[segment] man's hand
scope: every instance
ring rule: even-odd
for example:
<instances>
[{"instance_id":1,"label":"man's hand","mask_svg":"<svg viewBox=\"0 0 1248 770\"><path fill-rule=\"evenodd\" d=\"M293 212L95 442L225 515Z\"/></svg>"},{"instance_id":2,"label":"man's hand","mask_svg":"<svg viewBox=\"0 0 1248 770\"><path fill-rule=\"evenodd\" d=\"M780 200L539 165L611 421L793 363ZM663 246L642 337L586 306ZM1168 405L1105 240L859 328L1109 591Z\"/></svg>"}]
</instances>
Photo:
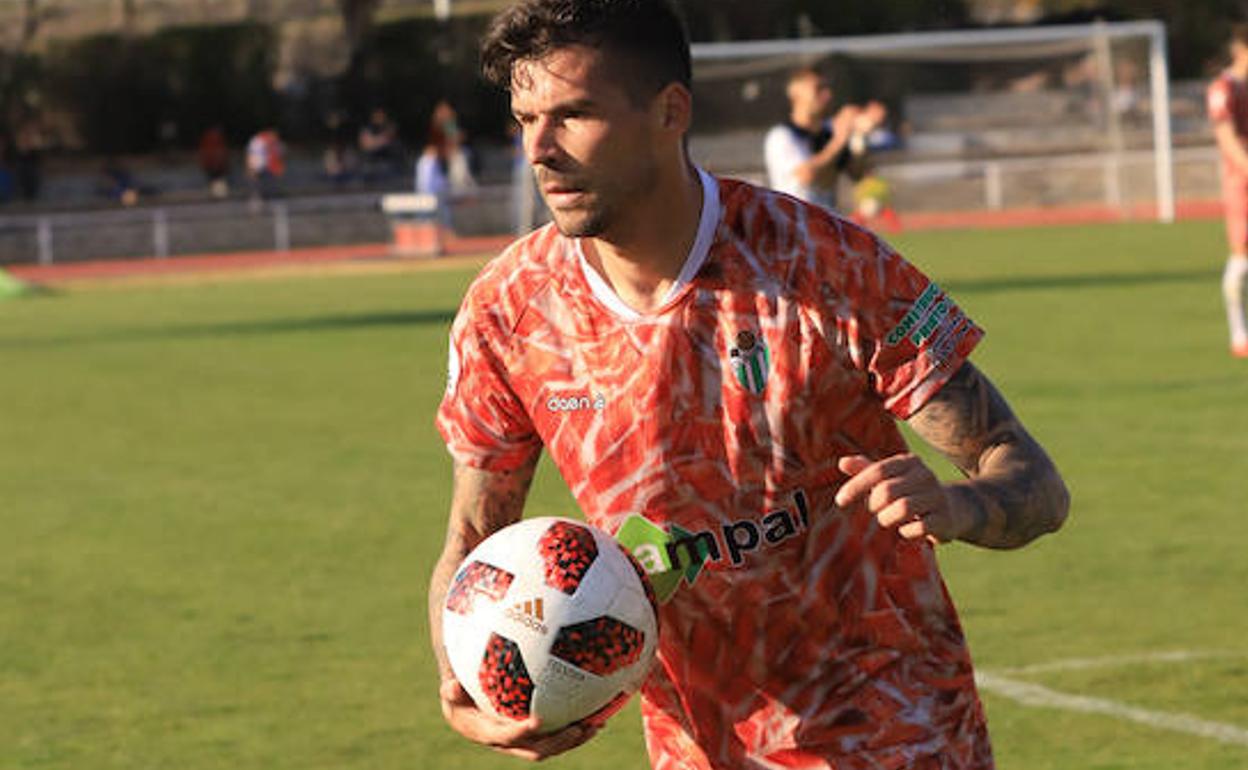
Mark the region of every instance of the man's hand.
<instances>
[{"instance_id":1,"label":"man's hand","mask_svg":"<svg viewBox=\"0 0 1248 770\"><path fill-rule=\"evenodd\" d=\"M832 119L833 132L836 137L847 137L852 134L855 125L861 113L860 108L855 105L849 104L840 108Z\"/></svg>"},{"instance_id":2,"label":"man's hand","mask_svg":"<svg viewBox=\"0 0 1248 770\"><path fill-rule=\"evenodd\" d=\"M865 498L867 507L882 528L895 530L904 538L912 540L924 538L933 543L949 542L963 535L964 526L944 486L922 460L912 454L898 454L876 462L861 454L844 457L838 461L838 468L850 477L837 492L834 502L843 508Z\"/></svg>"},{"instance_id":3,"label":"man's hand","mask_svg":"<svg viewBox=\"0 0 1248 770\"><path fill-rule=\"evenodd\" d=\"M452 728L470 740L506 754L531 761L540 761L570 750L586 742L597 734L600 727L578 723L573 724L554 732L543 735L540 721L535 717L520 721L501 718L480 711L459 681L452 677L444 679L440 688L441 703L443 715Z\"/></svg>"}]
</instances>

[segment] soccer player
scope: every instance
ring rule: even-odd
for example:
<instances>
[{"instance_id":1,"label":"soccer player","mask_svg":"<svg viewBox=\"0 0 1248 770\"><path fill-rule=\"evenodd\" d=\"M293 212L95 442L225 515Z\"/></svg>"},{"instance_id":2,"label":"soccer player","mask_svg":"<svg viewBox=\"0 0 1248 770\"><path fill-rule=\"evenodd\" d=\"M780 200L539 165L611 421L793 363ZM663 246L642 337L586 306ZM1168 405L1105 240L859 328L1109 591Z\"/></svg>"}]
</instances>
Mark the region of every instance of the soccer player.
<instances>
[{"instance_id":1,"label":"soccer player","mask_svg":"<svg viewBox=\"0 0 1248 770\"><path fill-rule=\"evenodd\" d=\"M546 734L537 720L499 720L478 709L455 679L442 646L440 619L449 583L464 556L487 535L520 519L540 451L548 451L589 522L619 536L642 529L660 535L670 564L645 563L648 571L680 582L663 596L658 660L641 693L650 762L659 770L785 767L989 769L994 761L965 638L937 567L935 545L960 540L991 548L1015 548L1060 527L1069 499L1058 472L985 375L966 359L982 333L943 291L874 235L820 207L738 181L717 179L691 163L684 143L692 115L689 48L682 26L667 0L520 0L499 13L482 44L486 75L508 88L526 154L555 222L521 239L485 267L469 289L451 331L449 378L436 421L455 463L447 538L428 590L432 640L441 667L441 707L450 727L473 741L529 760L545 758L588 741L598 728L583 722ZM906 447L896 421L902 420L961 467L967 478L945 485Z\"/></svg>"},{"instance_id":2,"label":"soccer player","mask_svg":"<svg viewBox=\"0 0 1248 770\"><path fill-rule=\"evenodd\" d=\"M833 119L828 119L834 94L826 79L815 69L803 68L792 72L787 83L786 92L790 107L788 119L770 129L764 140L764 156L769 185L774 189L832 210L836 210L838 177L848 160L848 147L859 112L853 105L842 106Z\"/></svg>"},{"instance_id":3,"label":"soccer player","mask_svg":"<svg viewBox=\"0 0 1248 770\"><path fill-rule=\"evenodd\" d=\"M1222 182L1226 227L1230 253L1224 270L1222 286L1228 320L1232 356L1248 358L1248 320L1245 315L1245 294L1248 289L1248 148L1244 145L1248 138L1248 25L1240 24L1233 27L1229 45L1231 64L1210 85L1207 91L1207 105L1210 119L1214 125L1216 138L1221 157Z\"/></svg>"}]
</instances>

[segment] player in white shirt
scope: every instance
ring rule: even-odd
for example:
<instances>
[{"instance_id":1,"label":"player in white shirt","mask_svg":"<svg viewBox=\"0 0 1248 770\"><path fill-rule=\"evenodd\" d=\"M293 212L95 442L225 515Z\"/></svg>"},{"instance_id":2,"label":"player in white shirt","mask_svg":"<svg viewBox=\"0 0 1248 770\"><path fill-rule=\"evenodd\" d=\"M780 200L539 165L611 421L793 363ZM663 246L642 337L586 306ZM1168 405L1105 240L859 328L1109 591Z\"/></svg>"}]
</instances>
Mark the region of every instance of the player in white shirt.
<instances>
[{"instance_id":1,"label":"player in white shirt","mask_svg":"<svg viewBox=\"0 0 1248 770\"><path fill-rule=\"evenodd\" d=\"M790 113L786 121L773 127L766 136L764 149L769 185L774 189L833 210L837 202L837 181L858 109L848 104L829 119L833 93L826 79L813 69L803 68L790 75L786 91L790 104Z\"/></svg>"}]
</instances>

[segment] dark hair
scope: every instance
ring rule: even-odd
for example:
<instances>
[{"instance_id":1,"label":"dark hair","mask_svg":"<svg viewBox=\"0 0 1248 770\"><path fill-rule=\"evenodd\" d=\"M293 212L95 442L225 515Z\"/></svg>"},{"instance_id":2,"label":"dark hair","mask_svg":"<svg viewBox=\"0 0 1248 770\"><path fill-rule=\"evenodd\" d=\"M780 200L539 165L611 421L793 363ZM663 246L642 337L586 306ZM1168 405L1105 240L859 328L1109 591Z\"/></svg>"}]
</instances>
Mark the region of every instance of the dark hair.
<instances>
[{"instance_id":1,"label":"dark hair","mask_svg":"<svg viewBox=\"0 0 1248 770\"><path fill-rule=\"evenodd\" d=\"M786 82L790 85L798 81L813 78L823 78L822 73L812 66L801 66L791 71Z\"/></svg>"},{"instance_id":2,"label":"dark hair","mask_svg":"<svg viewBox=\"0 0 1248 770\"><path fill-rule=\"evenodd\" d=\"M648 100L673 81L689 87L691 83L691 60L688 38L683 21L670 0L519 0L498 14L492 22L481 44L482 71L487 79L500 87L510 88L514 65L519 61L539 59L558 49L578 45L602 49L622 66L621 83L635 101Z\"/></svg>"},{"instance_id":3,"label":"dark hair","mask_svg":"<svg viewBox=\"0 0 1248 770\"><path fill-rule=\"evenodd\" d=\"M1240 43L1241 45L1248 46L1248 23L1237 23L1231 26L1231 39L1236 42Z\"/></svg>"}]
</instances>

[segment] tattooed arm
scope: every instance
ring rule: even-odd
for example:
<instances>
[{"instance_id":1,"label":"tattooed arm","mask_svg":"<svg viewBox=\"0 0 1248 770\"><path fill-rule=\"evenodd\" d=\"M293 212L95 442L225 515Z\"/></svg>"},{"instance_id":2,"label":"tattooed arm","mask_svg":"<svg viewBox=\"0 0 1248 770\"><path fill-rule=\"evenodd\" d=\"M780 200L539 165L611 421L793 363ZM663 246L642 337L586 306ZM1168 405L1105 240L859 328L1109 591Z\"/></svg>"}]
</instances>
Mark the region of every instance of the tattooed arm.
<instances>
[{"instance_id":1,"label":"tattooed arm","mask_svg":"<svg viewBox=\"0 0 1248 770\"><path fill-rule=\"evenodd\" d=\"M994 548L1016 548L1060 527L1068 514L1069 494L1059 473L1041 446L1029 435L996 387L968 361L929 403L908 421L917 434L952 461L969 479L945 486L956 518L965 523L958 538L978 545Z\"/></svg>"},{"instance_id":2,"label":"tattooed arm","mask_svg":"<svg viewBox=\"0 0 1248 770\"><path fill-rule=\"evenodd\" d=\"M1014 415L1002 395L977 368L967 361L934 397L907 422L918 435L952 461L968 478L944 485L915 455L904 454L877 461L861 456L842 458L840 468L851 476L836 496L840 506L862 498L883 527L894 527L906 538L926 537L939 542L957 539L985 547L1004 549L1020 547L1061 526L1069 509L1069 494L1055 466Z\"/></svg>"},{"instance_id":3,"label":"tattooed arm","mask_svg":"<svg viewBox=\"0 0 1248 770\"><path fill-rule=\"evenodd\" d=\"M454 465L452 503L444 547L431 579L429 593L429 621L439 668L444 678L452 674L441 639L442 610L451 579L462 561L472 549L491 534L521 519L526 498L536 466L536 459L532 462L513 472L498 473L483 471L458 463Z\"/></svg>"},{"instance_id":4,"label":"tattooed arm","mask_svg":"<svg viewBox=\"0 0 1248 770\"><path fill-rule=\"evenodd\" d=\"M512 472L486 472L456 463L450 516L444 549L431 577L429 592L429 621L433 645L442 681L440 692L443 715L453 729L473 741L510 755L530 760L540 760L571 749L590 739L598 728L576 724L553 733L543 734L536 717L521 721L500 719L478 709L465 689L455 678L443 645L441 624L446 595L455 572L466 555L479 543L494 532L521 519L537 460L536 455L532 462Z\"/></svg>"}]
</instances>

